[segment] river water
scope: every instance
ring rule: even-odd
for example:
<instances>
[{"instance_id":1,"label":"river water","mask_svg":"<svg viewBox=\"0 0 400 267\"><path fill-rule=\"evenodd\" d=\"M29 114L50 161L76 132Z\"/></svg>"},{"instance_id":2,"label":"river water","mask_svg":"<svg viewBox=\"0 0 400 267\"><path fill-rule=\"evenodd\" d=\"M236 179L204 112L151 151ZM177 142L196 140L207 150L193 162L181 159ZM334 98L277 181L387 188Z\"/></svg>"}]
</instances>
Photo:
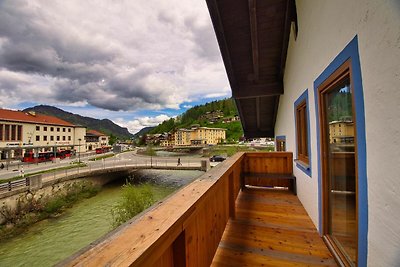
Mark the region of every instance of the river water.
<instances>
[{"instance_id":1,"label":"river water","mask_svg":"<svg viewBox=\"0 0 400 267\"><path fill-rule=\"evenodd\" d=\"M58 217L42 221L30 227L28 231L21 235L10 240L0 244L0 266L51 266L68 257L77 251L93 242L112 230L112 223L111 210L121 197L121 183L113 183L104 187L97 195L89 199L84 200L78 203ZM135 175L152 181L155 196L159 199L163 198L175 191L177 188L195 179L203 173L199 171L177 171L155 170L142 170Z\"/></svg>"}]
</instances>

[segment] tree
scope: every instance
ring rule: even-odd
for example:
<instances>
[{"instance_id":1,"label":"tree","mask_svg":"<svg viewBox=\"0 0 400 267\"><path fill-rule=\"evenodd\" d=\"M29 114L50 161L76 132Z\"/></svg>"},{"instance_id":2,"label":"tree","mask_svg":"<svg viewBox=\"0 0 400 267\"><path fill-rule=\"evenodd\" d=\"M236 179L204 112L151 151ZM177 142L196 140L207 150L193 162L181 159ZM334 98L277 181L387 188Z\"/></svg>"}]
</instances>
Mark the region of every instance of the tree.
<instances>
[{"instance_id":1,"label":"tree","mask_svg":"<svg viewBox=\"0 0 400 267\"><path fill-rule=\"evenodd\" d=\"M109 141L109 145L111 145L111 146L115 144L116 143L118 139L115 135L111 134L110 133Z\"/></svg>"}]
</instances>

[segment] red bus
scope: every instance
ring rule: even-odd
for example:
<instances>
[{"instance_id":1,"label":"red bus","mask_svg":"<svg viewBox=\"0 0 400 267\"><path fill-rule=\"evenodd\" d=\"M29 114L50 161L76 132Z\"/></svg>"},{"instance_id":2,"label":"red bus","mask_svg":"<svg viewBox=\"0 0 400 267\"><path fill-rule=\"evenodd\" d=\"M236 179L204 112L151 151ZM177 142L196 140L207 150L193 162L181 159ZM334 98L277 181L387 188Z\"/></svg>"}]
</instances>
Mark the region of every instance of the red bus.
<instances>
[{"instance_id":1,"label":"red bus","mask_svg":"<svg viewBox=\"0 0 400 267\"><path fill-rule=\"evenodd\" d=\"M67 157L71 157L72 155L72 151L70 150L63 150L56 152L56 155L53 154L55 153L51 151L45 152L39 152L36 158L35 155L32 151L28 152L25 153L23 159L22 157L22 162L38 162L51 161L55 158L58 158L63 159Z\"/></svg>"},{"instance_id":2,"label":"red bus","mask_svg":"<svg viewBox=\"0 0 400 267\"><path fill-rule=\"evenodd\" d=\"M37 157L34 156L36 155L32 152L26 152L24 155L23 159L22 157L22 162L39 162L52 161L54 158L54 152L43 152L39 153Z\"/></svg>"},{"instance_id":3,"label":"red bus","mask_svg":"<svg viewBox=\"0 0 400 267\"><path fill-rule=\"evenodd\" d=\"M111 150L111 146L104 146L100 148L96 148L96 154L100 154L109 152Z\"/></svg>"}]
</instances>

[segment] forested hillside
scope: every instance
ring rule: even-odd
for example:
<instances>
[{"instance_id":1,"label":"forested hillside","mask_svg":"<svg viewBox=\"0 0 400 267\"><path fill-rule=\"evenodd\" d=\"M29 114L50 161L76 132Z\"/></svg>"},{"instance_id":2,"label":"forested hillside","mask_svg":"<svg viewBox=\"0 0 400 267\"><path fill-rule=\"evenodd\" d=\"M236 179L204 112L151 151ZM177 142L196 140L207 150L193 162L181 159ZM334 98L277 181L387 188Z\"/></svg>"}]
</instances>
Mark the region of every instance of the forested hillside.
<instances>
[{"instance_id":1,"label":"forested hillside","mask_svg":"<svg viewBox=\"0 0 400 267\"><path fill-rule=\"evenodd\" d=\"M187 128L194 124L198 124L201 126L210 127L227 128L227 141L238 140L243 134L243 132L240 121L236 121L227 123L223 123L222 119L212 123L208 119L202 118L205 114L218 111L222 112L224 118L228 118L233 117L238 114L234 101L230 98L211 102L203 105L196 106L187 110L186 112L179 116L175 119L172 118L163 122L157 126L148 133L153 134L168 132L178 128Z\"/></svg>"}]
</instances>

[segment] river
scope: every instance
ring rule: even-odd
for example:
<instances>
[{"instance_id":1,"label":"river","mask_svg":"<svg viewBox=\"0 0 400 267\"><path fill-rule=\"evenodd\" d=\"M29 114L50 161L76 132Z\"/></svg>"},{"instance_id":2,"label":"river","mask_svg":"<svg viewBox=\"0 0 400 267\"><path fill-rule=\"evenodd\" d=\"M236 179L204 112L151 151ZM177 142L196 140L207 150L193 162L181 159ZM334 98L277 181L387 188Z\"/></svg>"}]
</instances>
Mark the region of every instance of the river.
<instances>
[{"instance_id":1,"label":"river","mask_svg":"<svg viewBox=\"0 0 400 267\"><path fill-rule=\"evenodd\" d=\"M95 197L81 201L56 218L48 219L40 222L32 226L24 233L19 236L0 244L0 266L51 266L68 257L77 251L93 242L112 230L112 223L111 210L121 197L121 183L114 183L105 186ZM155 196L159 199L163 198L175 191L177 188L191 181L201 175L204 172L196 171L177 171L155 170L142 170L138 175L152 181Z\"/></svg>"}]
</instances>

